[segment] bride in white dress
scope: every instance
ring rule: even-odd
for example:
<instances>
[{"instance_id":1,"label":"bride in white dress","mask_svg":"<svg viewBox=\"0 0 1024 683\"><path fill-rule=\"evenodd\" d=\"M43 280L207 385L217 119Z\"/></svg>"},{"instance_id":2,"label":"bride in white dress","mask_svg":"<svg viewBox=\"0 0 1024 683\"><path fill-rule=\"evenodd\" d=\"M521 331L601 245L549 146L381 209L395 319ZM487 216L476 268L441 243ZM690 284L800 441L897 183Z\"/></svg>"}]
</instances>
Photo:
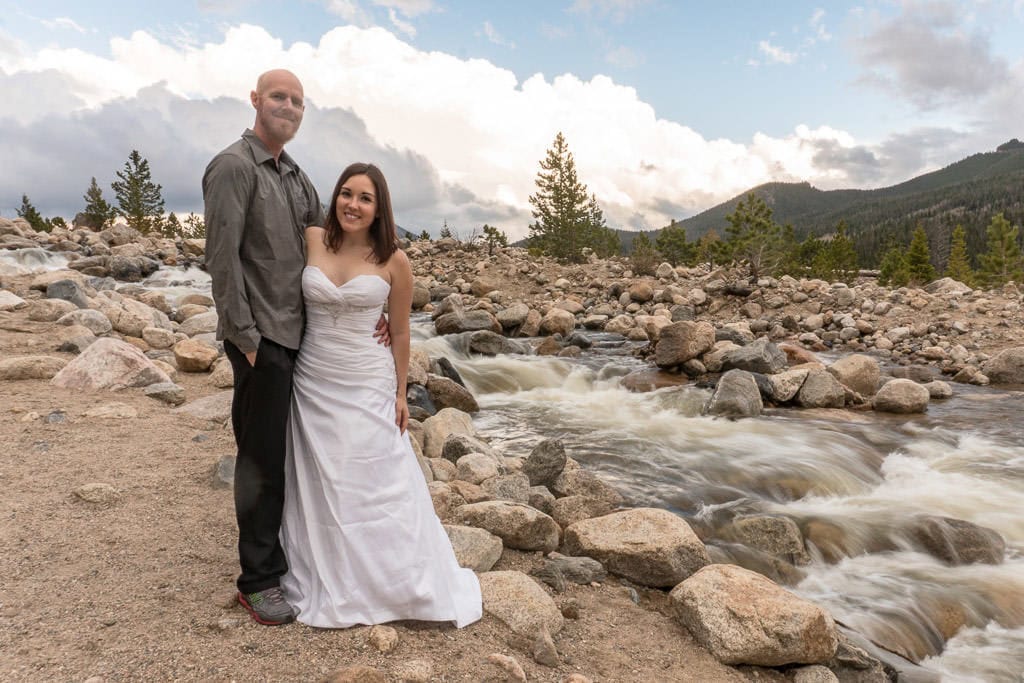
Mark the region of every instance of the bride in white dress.
<instances>
[{"instance_id":1,"label":"bride in white dress","mask_svg":"<svg viewBox=\"0 0 1024 683\"><path fill-rule=\"evenodd\" d=\"M302 277L307 323L295 368L286 465L286 490L281 539L290 569L280 583L300 622L317 627L344 627L405 619L454 622L459 628L480 619L482 610L479 582L472 570L459 567L449 540L435 513L425 481L409 441L406 378L410 352L409 316L412 292L412 271L406 254L397 249L391 203L384 177L374 165L354 164L345 169L335 187L325 228L307 228L307 264ZM391 350L377 343L372 334L385 302L389 309Z\"/></svg>"}]
</instances>

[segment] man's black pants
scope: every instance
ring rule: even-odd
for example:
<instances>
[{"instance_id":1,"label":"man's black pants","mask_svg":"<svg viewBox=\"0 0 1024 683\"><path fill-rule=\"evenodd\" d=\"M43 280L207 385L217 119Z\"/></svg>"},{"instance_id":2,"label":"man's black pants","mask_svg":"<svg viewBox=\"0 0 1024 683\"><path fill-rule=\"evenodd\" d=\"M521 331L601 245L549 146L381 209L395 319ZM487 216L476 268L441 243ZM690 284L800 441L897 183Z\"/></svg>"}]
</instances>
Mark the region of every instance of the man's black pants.
<instances>
[{"instance_id":1,"label":"man's black pants","mask_svg":"<svg viewBox=\"0 0 1024 683\"><path fill-rule=\"evenodd\" d=\"M234 376L234 389L232 407L232 422L237 448L234 482L234 496L239 537L238 546L241 570L237 585L242 593L251 593L279 585L280 578L287 570L287 563L279 539L284 499L285 481L284 473L286 430L291 398L294 363L297 352L265 338L260 343L255 364L251 366L243 353L229 341L224 342L225 352L232 365Z\"/></svg>"}]
</instances>

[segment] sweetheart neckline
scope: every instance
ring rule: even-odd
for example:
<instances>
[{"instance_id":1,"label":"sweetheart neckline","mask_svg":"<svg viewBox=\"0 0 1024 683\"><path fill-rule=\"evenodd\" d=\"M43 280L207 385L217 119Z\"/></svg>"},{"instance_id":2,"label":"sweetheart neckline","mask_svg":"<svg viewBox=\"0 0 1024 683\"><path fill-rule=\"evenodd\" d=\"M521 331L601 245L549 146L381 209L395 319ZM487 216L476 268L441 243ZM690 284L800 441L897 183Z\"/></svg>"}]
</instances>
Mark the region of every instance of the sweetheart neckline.
<instances>
[{"instance_id":1,"label":"sweetheart neckline","mask_svg":"<svg viewBox=\"0 0 1024 683\"><path fill-rule=\"evenodd\" d=\"M304 267L306 268L310 268L315 270L320 273L326 281L337 289L341 289L360 277L374 277L379 279L390 287L390 283L380 275L373 273L368 273L358 274L350 278L342 284L335 284L319 266L313 264L309 264Z\"/></svg>"}]
</instances>

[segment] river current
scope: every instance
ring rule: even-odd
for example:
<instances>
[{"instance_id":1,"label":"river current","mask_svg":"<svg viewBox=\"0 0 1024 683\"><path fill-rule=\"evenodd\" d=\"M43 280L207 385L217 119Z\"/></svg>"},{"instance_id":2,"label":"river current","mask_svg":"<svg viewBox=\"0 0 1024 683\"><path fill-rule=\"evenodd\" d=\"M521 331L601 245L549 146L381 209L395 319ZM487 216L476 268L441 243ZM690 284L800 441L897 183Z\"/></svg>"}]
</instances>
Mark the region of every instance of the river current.
<instances>
[{"instance_id":1,"label":"river current","mask_svg":"<svg viewBox=\"0 0 1024 683\"><path fill-rule=\"evenodd\" d=\"M952 399L932 402L925 415L893 417L862 411L774 409L757 418L733 420L700 416L709 391L691 384L638 393L624 388L623 377L650 366L631 355L632 345L615 335L593 334L594 346L574 359L511 355L488 357L469 354L464 335L435 336L428 315L413 319L413 344L433 357L446 356L482 405L473 423L508 455L524 455L545 438L561 438L569 455L619 490L632 506L664 507L686 518L700 532L712 532L708 542L720 557L750 560L744 550L715 540L713 530L740 514L785 515L803 527L812 522L840 541L825 554L812 545L808 563L783 577L791 590L828 608L836 619L886 647L910 656L951 683L1021 683L1024 679L1024 421L1024 393L955 384ZM957 518L996 530L1007 542L1003 563L951 566L919 550L908 539L908 527L923 515ZM170 301L187 292L209 292L209 277L200 270L161 269L143 285L164 292ZM63 258L38 249L0 253L0 275L66 267Z\"/></svg>"}]
</instances>

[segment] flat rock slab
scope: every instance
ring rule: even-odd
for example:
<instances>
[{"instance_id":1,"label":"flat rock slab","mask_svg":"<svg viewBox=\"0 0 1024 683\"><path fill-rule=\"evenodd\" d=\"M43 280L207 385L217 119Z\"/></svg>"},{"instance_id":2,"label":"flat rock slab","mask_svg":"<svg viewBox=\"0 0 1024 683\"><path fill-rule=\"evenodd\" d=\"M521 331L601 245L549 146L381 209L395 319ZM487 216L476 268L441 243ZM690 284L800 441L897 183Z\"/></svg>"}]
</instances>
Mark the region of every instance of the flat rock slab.
<instances>
[{"instance_id":1,"label":"flat rock slab","mask_svg":"<svg viewBox=\"0 0 1024 683\"><path fill-rule=\"evenodd\" d=\"M173 410L172 412L215 422L225 423L231 416L231 407L233 391L228 390L197 399Z\"/></svg>"},{"instance_id":2,"label":"flat rock slab","mask_svg":"<svg viewBox=\"0 0 1024 683\"><path fill-rule=\"evenodd\" d=\"M559 633L564 624L564 618L554 601L538 583L522 572L514 571L495 571L482 574L480 580L484 610L501 621L517 634L534 637L544 628L552 635Z\"/></svg>"}]
</instances>

